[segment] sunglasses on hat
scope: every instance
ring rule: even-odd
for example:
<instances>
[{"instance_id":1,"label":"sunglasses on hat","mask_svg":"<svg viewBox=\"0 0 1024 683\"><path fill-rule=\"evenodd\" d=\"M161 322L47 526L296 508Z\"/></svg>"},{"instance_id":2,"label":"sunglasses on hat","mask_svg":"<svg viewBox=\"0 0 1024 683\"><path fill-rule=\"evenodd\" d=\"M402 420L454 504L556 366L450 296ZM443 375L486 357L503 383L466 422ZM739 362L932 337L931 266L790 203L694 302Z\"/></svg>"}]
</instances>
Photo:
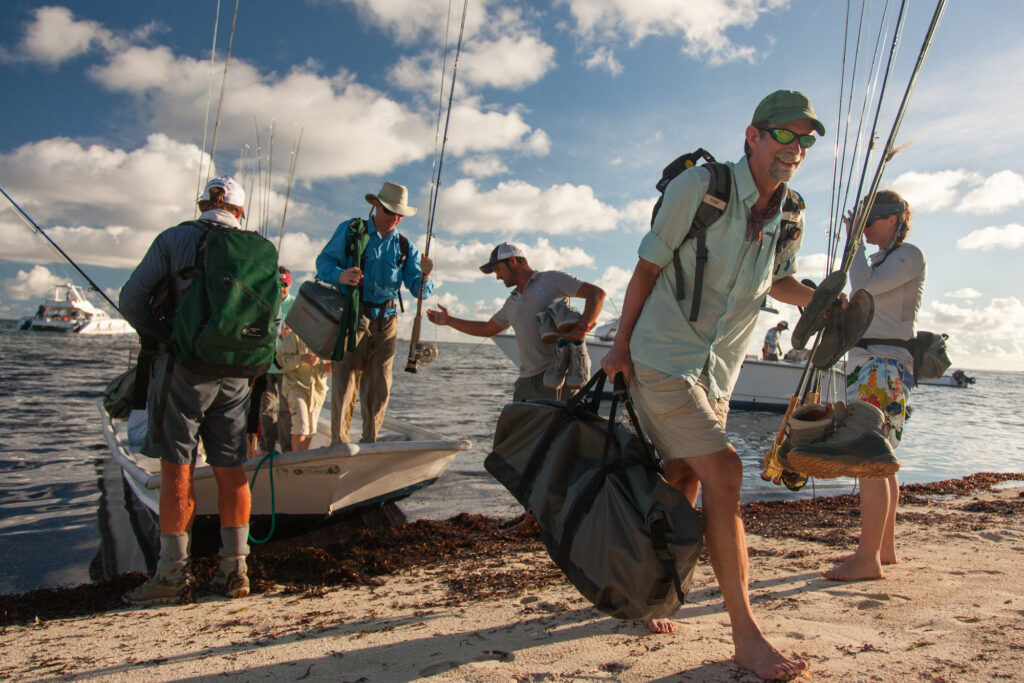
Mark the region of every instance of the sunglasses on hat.
<instances>
[{"instance_id":1,"label":"sunglasses on hat","mask_svg":"<svg viewBox=\"0 0 1024 683\"><path fill-rule=\"evenodd\" d=\"M812 146L817 140L816 136L808 134L799 134L784 128L759 127L759 130L768 132L775 141L784 145L790 144L793 140L797 140L800 147L806 149Z\"/></svg>"}]
</instances>

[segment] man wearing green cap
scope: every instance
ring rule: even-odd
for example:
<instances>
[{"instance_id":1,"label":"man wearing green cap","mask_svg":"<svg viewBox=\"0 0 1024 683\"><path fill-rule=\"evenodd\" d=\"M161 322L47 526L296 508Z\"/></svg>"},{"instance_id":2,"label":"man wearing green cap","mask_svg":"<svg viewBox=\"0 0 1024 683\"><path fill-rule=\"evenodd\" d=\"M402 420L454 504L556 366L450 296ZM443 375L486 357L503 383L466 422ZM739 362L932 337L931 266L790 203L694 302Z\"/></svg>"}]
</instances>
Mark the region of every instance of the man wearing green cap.
<instances>
[{"instance_id":1,"label":"man wearing green cap","mask_svg":"<svg viewBox=\"0 0 1024 683\"><path fill-rule=\"evenodd\" d=\"M788 304L807 305L814 291L794 278L800 231L792 216L784 216L789 183L823 127L806 95L781 89L762 99L745 131L745 158L716 169L715 176L727 171L730 190L725 207L710 191L713 173L706 165L687 169L669 183L651 229L640 242L638 263L628 286L614 344L601 363L610 378L622 371L642 422L665 464L665 477L694 503L701 486L705 533L711 561L731 620L735 662L766 679L790 677L807 668L806 662L787 658L764 637L753 615L748 596L748 561L740 509L742 464L725 431L729 398L754 331L759 307L766 294ZM696 278L698 239L686 239L701 203L717 204L718 218L708 225L702 241L706 249L702 278ZM653 632L671 632L675 628L671 620L651 620L645 623Z\"/></svg>"}]
</instances>

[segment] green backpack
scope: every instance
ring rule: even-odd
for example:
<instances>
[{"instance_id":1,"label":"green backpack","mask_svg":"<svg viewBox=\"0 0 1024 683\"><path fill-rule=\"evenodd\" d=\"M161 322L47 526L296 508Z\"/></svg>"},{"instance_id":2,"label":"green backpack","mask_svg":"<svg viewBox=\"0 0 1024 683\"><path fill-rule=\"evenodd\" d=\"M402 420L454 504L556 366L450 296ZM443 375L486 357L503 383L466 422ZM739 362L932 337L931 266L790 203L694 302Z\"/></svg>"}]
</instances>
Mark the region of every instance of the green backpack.
<instances>
[{"instance_id":1,"label":"green backpack","mask_svg":"<svg viewBox=\"0 0 1024 683\"><path fill-rule=\"evenodd\" d=\"M204 232L198 245L195 265L178 273L179 277L193 280L175 314L170 347L177 362L194 371L218 377L254 377L263 374L269 367L274 355L277 318L281 300L281 285L278 268L277 252L273 244L255 232L223 227L203 221L190 222Z\"/></svg>"}]
</instances>

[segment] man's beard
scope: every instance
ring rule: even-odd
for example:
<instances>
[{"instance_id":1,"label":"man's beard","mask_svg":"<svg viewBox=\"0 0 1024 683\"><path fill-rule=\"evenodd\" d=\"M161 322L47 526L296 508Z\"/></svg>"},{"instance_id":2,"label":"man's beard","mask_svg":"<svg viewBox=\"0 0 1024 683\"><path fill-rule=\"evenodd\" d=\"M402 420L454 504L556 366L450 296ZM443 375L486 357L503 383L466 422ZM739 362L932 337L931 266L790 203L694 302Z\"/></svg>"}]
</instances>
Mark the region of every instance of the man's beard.
<instances>
[{"instance_id":1,"label":"man's beard","mask_svg":"<svg viewBox=\"0 0 1024 683\"><path fill-rule=\"evenodd\" d=\"M788 183L794 176L799 167L799 161L795 162L795 165L788 165L777 157L773 159L768 171L769 176L775 180L782 183Z\"/></svg>"}]
</instances>

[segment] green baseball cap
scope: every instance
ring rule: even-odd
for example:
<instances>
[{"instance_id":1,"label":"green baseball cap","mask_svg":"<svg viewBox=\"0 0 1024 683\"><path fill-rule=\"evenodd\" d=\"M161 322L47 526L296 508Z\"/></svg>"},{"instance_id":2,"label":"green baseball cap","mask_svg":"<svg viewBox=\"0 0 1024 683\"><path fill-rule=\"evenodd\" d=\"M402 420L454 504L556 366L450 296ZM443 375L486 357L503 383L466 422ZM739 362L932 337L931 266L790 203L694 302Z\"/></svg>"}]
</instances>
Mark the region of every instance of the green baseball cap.
<instances>
[{"instance_id":1,"label":"green baseball cap","mask_svg":"<svg viewBox=\"0 0 1024 683\"><path fill-rule=\"evenodd\" d=\"M759 103L752 118L751 124L754 125L765 122L778 125L805 118L809 119L813 122L815 130L821 135L825 135L825 128L818 118L810 100L802 92L791 90L777 90L766 97Z\"/></svg>"}]
</instances>

